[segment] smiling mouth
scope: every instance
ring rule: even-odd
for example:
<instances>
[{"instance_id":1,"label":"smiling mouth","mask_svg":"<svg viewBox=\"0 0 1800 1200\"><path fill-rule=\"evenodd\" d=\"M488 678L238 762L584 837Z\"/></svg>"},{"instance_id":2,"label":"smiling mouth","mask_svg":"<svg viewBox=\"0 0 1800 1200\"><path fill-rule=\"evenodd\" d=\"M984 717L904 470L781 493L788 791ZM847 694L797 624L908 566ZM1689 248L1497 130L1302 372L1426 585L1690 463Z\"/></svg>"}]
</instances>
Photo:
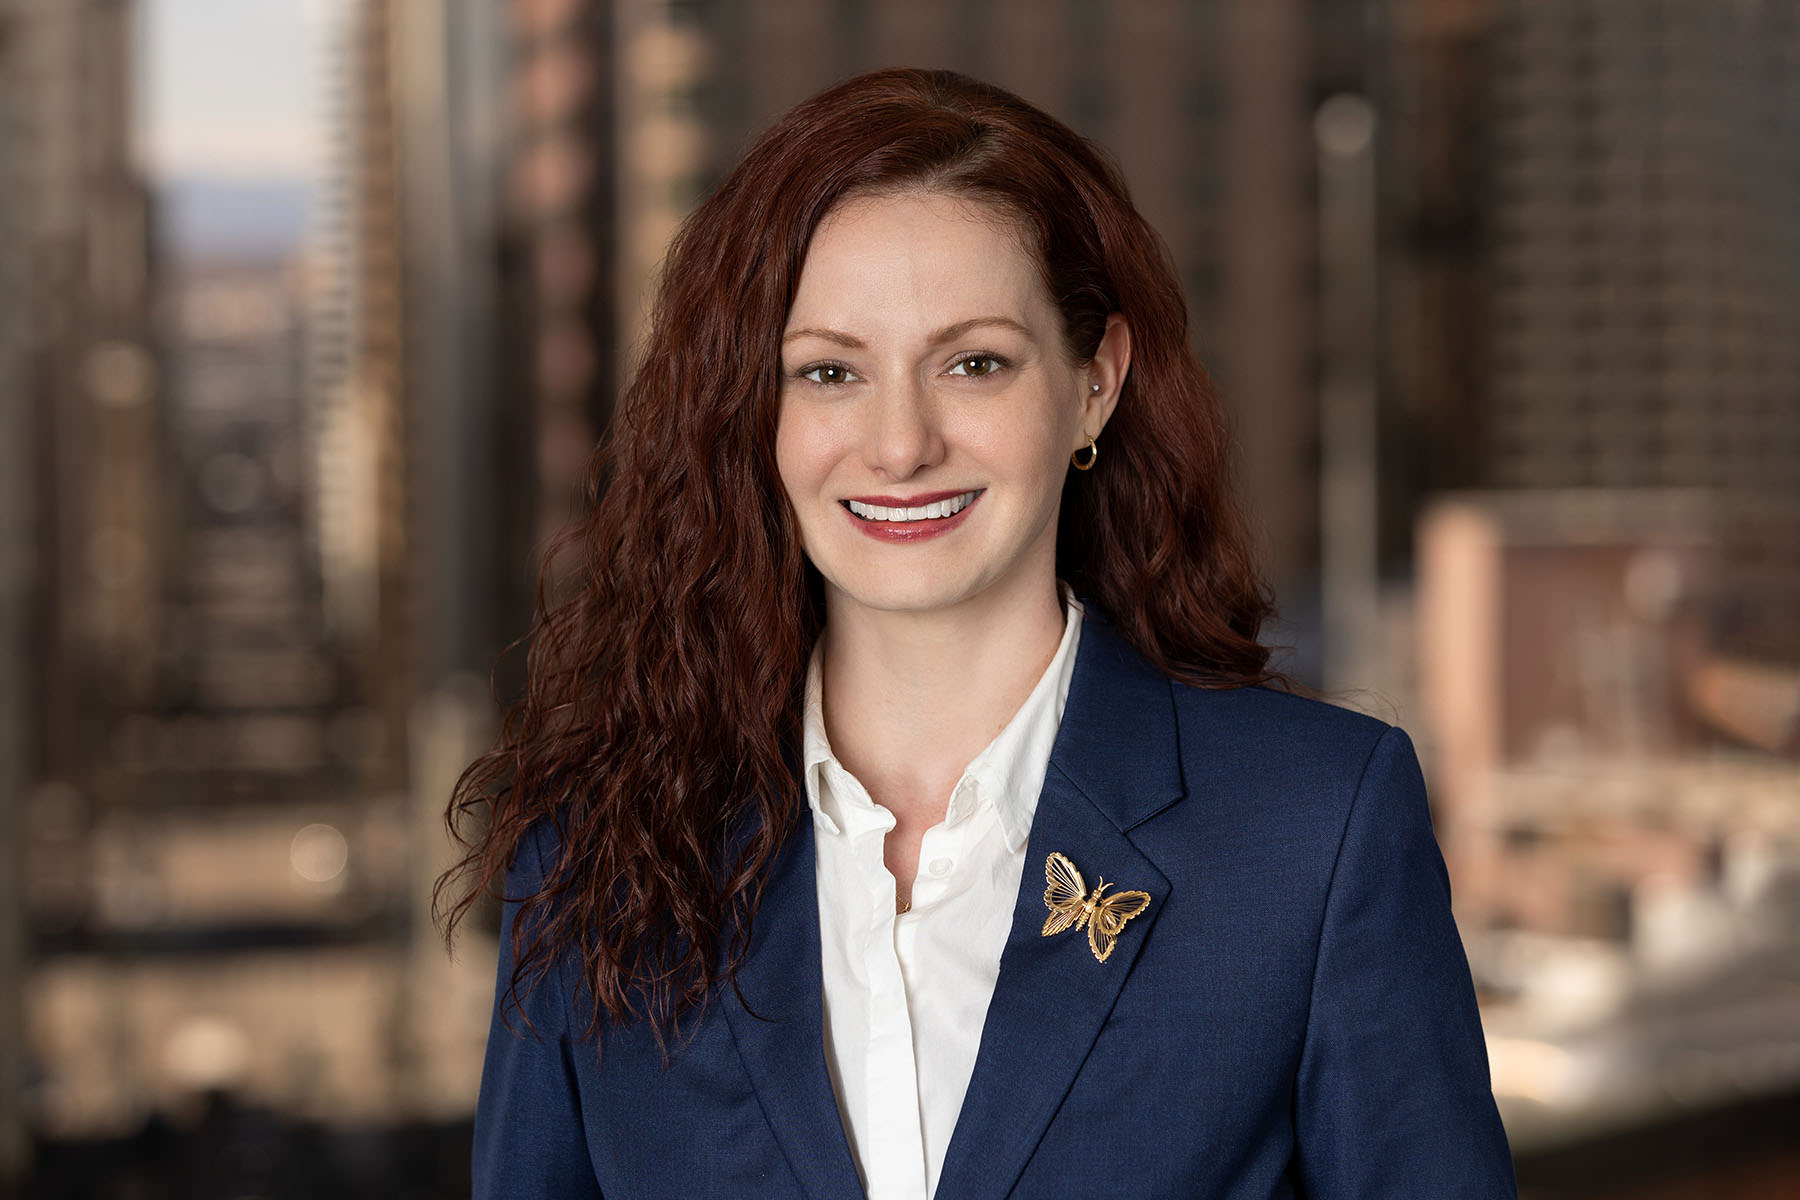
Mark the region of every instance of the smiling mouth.
<instances>
[{"instance_id":1,"label":"smiling mouth","mask_svg":"<svg viewBox=\"0 0 1800 1200\"><path fill-rule=\"evenodd\" d=\"M870 504L854 500L841 501L853 515L864 521L901 524L945 519L963 511L980 495L983 489L976 489L941 500L912 507L893 507Z\"/></svg>"}]
</instances>

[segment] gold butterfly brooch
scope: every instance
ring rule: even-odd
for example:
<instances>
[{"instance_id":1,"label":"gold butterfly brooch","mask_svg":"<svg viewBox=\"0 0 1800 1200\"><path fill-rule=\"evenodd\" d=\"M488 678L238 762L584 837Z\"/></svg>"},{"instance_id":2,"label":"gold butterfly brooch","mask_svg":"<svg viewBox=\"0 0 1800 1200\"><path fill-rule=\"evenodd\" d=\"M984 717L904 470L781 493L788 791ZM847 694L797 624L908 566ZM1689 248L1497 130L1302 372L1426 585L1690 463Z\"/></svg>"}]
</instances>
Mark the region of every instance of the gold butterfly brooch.
<instances>
[{"instance_id":1,"label":"gold butterfly brooch","mask_svg":"<svg viewBox=\"0 0 1800 1200\"><path fill-rule=\"evenodd\" d=\"M1042 936L1048 937L1070 928L1087 929L1089 945L1097 961L1106 961L1126 923L1146 909L1153 898L1144 891L1126 891L1103 895L1111 885L1101 879L1091 893L1087 891L1085 881L1070 859L1059 852L1052 852L1047 859L1045 869L1047 885L1043 899L1051 912L1043 927Z\"/></svg>"}]
</instances>

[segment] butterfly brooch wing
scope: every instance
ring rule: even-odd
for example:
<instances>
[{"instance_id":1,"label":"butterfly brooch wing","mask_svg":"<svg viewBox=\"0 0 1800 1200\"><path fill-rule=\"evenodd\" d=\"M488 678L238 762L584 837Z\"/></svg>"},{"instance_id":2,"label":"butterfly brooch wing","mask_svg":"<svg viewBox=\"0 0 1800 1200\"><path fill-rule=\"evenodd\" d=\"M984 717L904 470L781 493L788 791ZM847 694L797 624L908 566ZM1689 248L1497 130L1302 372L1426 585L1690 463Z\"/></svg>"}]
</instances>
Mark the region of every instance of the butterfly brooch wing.
<instances>
[{"instance_id":1,"label":"butterfly brooch wing","mask_svg":"<svg viewBox=\"0 0 1800 1200\"><path fill-rule=\"evenodd\" d=\"M1083 877L1068 858L1059 852L1052 852L1046 860L1045 872L1047 884L1043 899L1051 912L1043 925L1042 936L1048 937L1078 924L1085 911L1086 886Z\"/></svg>"},{"instance_id":2,"label":"butterfly brooch wing","mask_svg":"<svg viewBox=\"0 0 1800 1200\"><path fill-rule=\"evenodd\" d=\"M1129 920L1143 912L1152 899L1147 892L1132 890L1098 898L1088 923L1087 931L1090 948L1098 961L1105 962L1114 949L1117 938Z\"/></svg>"}]
</instances>

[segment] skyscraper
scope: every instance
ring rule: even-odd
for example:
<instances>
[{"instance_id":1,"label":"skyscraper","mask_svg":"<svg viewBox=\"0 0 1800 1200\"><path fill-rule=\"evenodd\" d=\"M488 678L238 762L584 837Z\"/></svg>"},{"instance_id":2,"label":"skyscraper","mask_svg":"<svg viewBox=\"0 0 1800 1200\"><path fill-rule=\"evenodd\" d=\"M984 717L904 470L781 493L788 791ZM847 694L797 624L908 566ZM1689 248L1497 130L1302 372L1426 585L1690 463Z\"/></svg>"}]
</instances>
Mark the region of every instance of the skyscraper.
<instances>
[{"instance_id":1,"label":"skyscraper","mask_svg":"<svg viewBox=\"0 0 1800 1200\"><path fill-rule=\"evenodd\" d=\"M35 210L29 202L32 143L22 121L0 119L0 426L13 432L0 441L0 640L10 648L28 643L35 544L32 516L35 506L33 375L29 323L31 283L26 247L33 243ZM23 812L35 748L31 665L16 653L0 654L0 826L16 830ZM24 1171L27 1148L24 1102L25 1060L22 995L8 986L0 996L0 1186L14 1186ZM23 976L26 932L22 855L17 837L6 837L0 849L0 979L15 980ZM15 0L0 3L0 113L26 112L22 64L27 48L26 14Z\"/></svg>"},{"instance_id":2,"label":"skyscraper","mask_svg":"<svg viewBox=\"0 0 1800 1200\"><path fill-rule=\"evenodd\" d=\"M617 262L633 219L632 178L620 160L645 138L623 121L629 99L624 81L633 66L622 6L602 0L514 0L509 6L514 37L510 153L505 169L504 263L505 314L499 327L507 369L519 388L527 451L518 461L526 470L530 543L540 550L573 514L594 444L608 422L631 326L620 317ZM635 61L656 64L660 56L648 52ZM528 578L536 572L533 563L521 566Z\"/></svg>"},{"instance_id":3,"label":"skyscraper","mask_svg":"<svg viewBox=\"0 0 1800 1200\"><path fill-rule=\"evenodd\" d=\"M1800 141L1800 13L1785 3L1715 4L1691 0L1636 7L1582 0L1561 5L1502 5L1494 36L1491 393L1493 482L1506 486L1691 487L1718 492L1730 510L1724 570L1748 609L1726 636L1738 650L1800 664L1800 553L1800 235L1791 216L1800 208L1800 183L1790 148Z\"/></svg>"},{"instance_id":4,"label":"skyscraper","mask_svg":"<svg viewBox=\"0 0 1800 1200\"><path fill-rule=\"evenodd\" d=\"M20 947L26 912L24 867L36 834L64 800L84 797L97 783L94 756L122 714L150 694L158 640L158 558L164 536L155 365L149 346L147 202L131 151L132 3L115 0L5 0L0 6L0 339L0 591L0 634L9 644L0 673L0 820L6 821L6 861L0 868L0 976L8 982L0 1007L0 1176L21 1162Z\"/></svg>"},{"instance_id":5,"label":"skyscraper","mask_svg":"<svg viewBox=\"0 0 1800 1200\"><path fill-rule=\"evenodd\" d=\"M328 630L340 641L359 676L359 689L378 722L384 752L373 766L383 787L402 787L416 615L409 547L409 509L416 485L416 461L409 451L413 424L407 381L404 240L392 38L394 3L380 2L342 6L329 55L333 148L324 186L324 212L310 265L314 292L308 388L315 460L314 519Z\"/></svg>"},{"instance_id":6,"label":"skyscraper","mask_svg":"<svg viewBox=\"0 0 1800 1200\"><path fill-rule=\"evenodd\" d=\"M1800 634L1789 616L1800 602L1800 418L1800 246L1790 215L1800 204L1800 183L1786 150L1800 134L1800 17L1785 3L1719 5L1693 0L1640 5L1591 0L1539 5L1512 0L1412 0L1399 4L1391 72L1408 173L1394 184L1395 221L1405 239L1397 273L1394 375L1403 404L1418 415L1431 485L1508 488L1689 488L1711 493L1724 512L1722 569L1739 609L1717 632L1743 652L1800 662Z\"/></svg>"},{"instance_id":7,"label":"skyscraper","mask_svg":"<svg viewBox=\"0 0 1800 1200\"><path fill-rule=\"evenodd\" d=\"M154 367L148 339L148 204L132 153L132 4L101 0L57 4L14 1L9 7L13 83L20 103L9 110L16 155L11 206L22 237L13 245L24 286L4 303L22 306L8 322L28 357L38 464L36 514L37 635L44 652L34 690L40 698L42 753L51 772L72 773L115 714L147 696L159 630L155 627L158 555L162 534Z\"/></svg>"}]
</instances>

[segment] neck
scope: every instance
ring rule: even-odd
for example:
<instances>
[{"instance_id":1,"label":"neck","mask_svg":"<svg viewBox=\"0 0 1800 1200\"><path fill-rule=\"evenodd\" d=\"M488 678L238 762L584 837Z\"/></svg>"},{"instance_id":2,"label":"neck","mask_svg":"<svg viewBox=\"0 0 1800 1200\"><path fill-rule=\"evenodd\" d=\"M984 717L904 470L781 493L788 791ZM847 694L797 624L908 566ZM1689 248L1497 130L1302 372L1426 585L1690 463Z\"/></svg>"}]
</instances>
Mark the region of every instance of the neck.
<instances>
[{"instance_id":1,"label":"neck","mask_svg":"<svg viewBox=\"0 0 1800 1200\"><path fill-rule=\"evenodd\" d=\"M1010 722L1053 658L1065 629L1065 616L1053 577L1007 593L996 589L951 608L924 613L889 613L829 602L823 661L823 692L826 729L834 754L873 796L904 821L940 821L962 769Z\"/></svg>"}]
</instances>

